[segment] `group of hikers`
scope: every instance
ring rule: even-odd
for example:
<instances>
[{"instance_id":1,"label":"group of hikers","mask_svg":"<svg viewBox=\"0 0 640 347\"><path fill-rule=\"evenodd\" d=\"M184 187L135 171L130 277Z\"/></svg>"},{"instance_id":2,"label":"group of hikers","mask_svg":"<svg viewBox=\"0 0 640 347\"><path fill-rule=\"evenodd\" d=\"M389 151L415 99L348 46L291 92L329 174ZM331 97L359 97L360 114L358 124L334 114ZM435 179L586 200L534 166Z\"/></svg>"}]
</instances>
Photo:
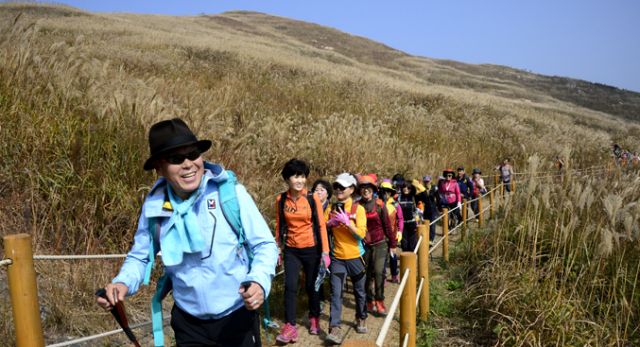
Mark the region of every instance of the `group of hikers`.
<instances>
[{"instance_id":1,"label":"group of hikers","mask_svg":"<svg viewBox=\"0 0 640 347\"><path fill-rule=\"evenodd\" d=\"M133 246L118 275L105 287L107 299L97 297L98 304L106 310L113 310L116 303L137 292L141 284L148 284L156 255L160 254L164 268L152 306L156 346L162 346L161 300L172 289L175 302L171 312L171 322L177 346L261 346L257 310L268 297L277 266L284 266L284 302L285 326L275 340L284 344L298 341L296 302L299 277L302 269L309 308L309 333L316 335L320 332L320 314L324 307L324 278L329 276L330 316L326 340L334 345L342 342L341 318L347 276L351 279L355 300L356 333L367 333L367 312L386 314L384 299L387 263L390 268L392 282L398 283L397 248L413 252L417 242L416 228L421 219L435 220L445 207L461 221L460 207L464 198L471 200L486 192L481 170L474 169L468 178L464 168L446 169L435 183L430 175L423 176L421 181L408 179L401 174L380 181L375 174L356 175L344 172L331 181L321 179L314 182L310 191L306 189L309 167L302 160L294 159L287 162L281 172L288 189L277 197L275 238L253 200L231 171L224 170L220 165L203 161L202 154L210 148L212 141L198 140L184 121L177 118L153 124L149 133L150 157L144 164L144 170L154 170L160 176L144 202ZM502 182L509 183L514 172L507 159L497 168ZM431 224L428 244L435 240L435 224ZM477 217L479 213L477 201L471 207ZM510 185L505 183L506 192L510 192Z\"/></svg>"},{"instance_id":2,"label":"group of hikers","mask_svg":"<svg viewBox=\"0 0 640 347\"><path fill-rule=\"evenodd\" d=\"M615 157L617 162L622 165L626 165L627 163L636 165L640 165L640 156L638 152L630 153L629 149L624 149L619 145L613 141L611 141L612 145L613 154Z\"/></svg>"}]
</instances>

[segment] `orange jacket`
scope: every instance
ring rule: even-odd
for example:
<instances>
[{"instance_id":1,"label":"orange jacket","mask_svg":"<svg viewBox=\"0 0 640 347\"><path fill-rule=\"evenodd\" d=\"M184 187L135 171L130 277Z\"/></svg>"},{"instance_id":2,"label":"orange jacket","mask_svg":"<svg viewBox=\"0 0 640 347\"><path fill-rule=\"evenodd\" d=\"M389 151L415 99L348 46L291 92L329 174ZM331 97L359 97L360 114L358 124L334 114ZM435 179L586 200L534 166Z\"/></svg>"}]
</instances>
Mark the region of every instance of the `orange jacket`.
<instances>
[{"instance_id":1,"label":"orange jacket","mask_svg":"<svg viewBox=\"0 0 640 347\"><path fill-rule=\"evenodd\" d=\"M295 203L290 196L290 191L287 191L287 200L285 201L284 214L287 227L286 242L286 246L296 248L306 248L316 246L314 238L312 214L309 203L306 197L308 193L306 189L302 189L302 194ZM318 196L314 195L315 202L320 228L320 233L322 245L322 253L328 254L329 250L329 246L326 227L326 221L324 216L323 207ZM279 210L281 195L276 198L276 240L280 249L284 246L280 244L280 212Z\"/></svg>"}]
</instances>

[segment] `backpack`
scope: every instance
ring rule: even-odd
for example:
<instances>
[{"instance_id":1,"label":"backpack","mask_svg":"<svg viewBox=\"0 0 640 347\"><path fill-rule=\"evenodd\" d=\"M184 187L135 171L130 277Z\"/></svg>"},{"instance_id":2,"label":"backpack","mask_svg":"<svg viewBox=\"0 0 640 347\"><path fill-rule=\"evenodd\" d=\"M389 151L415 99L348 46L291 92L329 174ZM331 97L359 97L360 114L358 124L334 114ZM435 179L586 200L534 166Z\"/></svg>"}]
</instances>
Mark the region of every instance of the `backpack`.
<instances>
[{"instance_id":1,"label":"backpack","mask_svg":"<svg viewBox=\"0 0 640 347\"><path fill-rule=\"evenodd\" d=\"M417 216L418 216L416 203L415 201L415 197L414 197L410 200L402 201L401 197L403 196L399 194L397 197L398 204L399 204L401 209L403 205L411 204L411 218L407 217L409 216L404 216L404 222L407 223L410 221L416 221ZM403 216L405 213L403 208L403 210Z\"/></svg>"},{"instance_id":2,"label":"backpack","mask_svg":"<svg viewBox=\"0 0 640 347\"><path fill-rule=\"evenodd\" d=\"M225 181L217 182L218 187L221 210L227 222L238 238L238 252L241 252L243 247L246 249L248 256L249 272L254 258L253 252L248 244L245 232L242 226L240 215L240 210L235 187L238 183L235 175L232 171L227 170L228 177ZM171 280L167 274L164 272L158 281L156 291L152 299L152 315L154 342L156 347L160 347L164 346L164 337L162 327L162 301L172 288ZM155 256L160 250L160 232L161 220L157 217L153 217L148 220L150 236L150 240L149 261L147 265L143 284L148 286L151 272L155 265ZM264 303L266 316L269 321L268 303L265 297Z\"/></svg>"},{"instance_id":3,"label":"backpack","mask_svg":"<svg viewBox=\"0 0 640 347\"><path fill-rule=\"evenodd\" d=\"M473 196L476 196L481 193L480 190L479 186L477 184L473 184Z\"/></svg>"},{"instance_id":4,"label":"backpack","mask_svg":"<svg viewBox=\"0 0 640 347\"><path fill-rule=\"evenodd\" d=\"M322 254L322 244L321 231L315 198L314 194L312 192L311 194L301 195L306 198L309 204L312 214L313 231L315 244L318 250L318 254ZM279 238L279 243L283 249L286 244L288 228L286 222L284 214L284 209L287 197L287 190L281 194L279 202L278 210L280 223Z\"/></svg>"},{"instance_id":5,"label":"backpack","mask_svg":"<svg viewBox=\"0 0 640 347\"><path fill-rule=\"evenodd\" d=\"M399 205L396 200L391 201L393 202L387 203L387 209L389 213L390 222L393 230L393 232L397 232L398 228L398 224L397 211L399 207ZM391 210L388 206L390 203L393 208L393 210Z\"/></svg>"},{"instance_id":6,"label":"backpack","mask_svg":"<svg viewBox=\"0 0 640 347\"><path fill-rule=\"evenodd\" d=\"M380 199L375 199L374 209L370 212L374 212L377 213L381 223L383 223L384 213L383 214L384 202ZM359 201L353 203L352 206L351 211L352 209L351 215L355 215L357 210L357 206L360 205ZM367 230L364 240L366 242L370 242L371 238L370 237L369 231Z\"/></svg>"}]
</instances>

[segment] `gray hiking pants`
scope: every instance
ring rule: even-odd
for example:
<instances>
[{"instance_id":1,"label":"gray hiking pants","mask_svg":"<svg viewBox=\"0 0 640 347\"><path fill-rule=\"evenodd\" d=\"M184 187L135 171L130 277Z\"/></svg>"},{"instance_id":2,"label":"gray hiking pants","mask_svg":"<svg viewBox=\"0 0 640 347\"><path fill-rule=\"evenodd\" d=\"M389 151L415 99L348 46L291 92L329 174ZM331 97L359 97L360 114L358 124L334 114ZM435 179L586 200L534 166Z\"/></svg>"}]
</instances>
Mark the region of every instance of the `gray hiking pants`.
<instances>
[{"instance_id":1,"label":"gray hiking pants","mask_svg":"<svg viewBox=\"0 0 640 347\"><path fill-rule=\"evenodd\" d=\"M385 276L383 271L388 251L388 246L386 241L385 241L375 246L369 247L365 254L365 259L367 267L366 291L367 301L370 302L377 300L384 300L384 282ZM375 291L371 284L375 278Z\"/></svg>"},{"instance_id":2,"label":"gray hiking pants","mask_svg":"<svg viewBox=\"0 0 640 347\"><path fill-rule=\"evenodd\" d=\"M331 293L330 327L340 327L340 323L343 304L344 287L347 275L351 278L355 296L356 318L366 319L367 317L365 302L366 297L365 292L365 285L366 277L364 260L361 257L347 260L338 259L331 256L330 272L331 270Z\"/></svg>"}]
</instances>

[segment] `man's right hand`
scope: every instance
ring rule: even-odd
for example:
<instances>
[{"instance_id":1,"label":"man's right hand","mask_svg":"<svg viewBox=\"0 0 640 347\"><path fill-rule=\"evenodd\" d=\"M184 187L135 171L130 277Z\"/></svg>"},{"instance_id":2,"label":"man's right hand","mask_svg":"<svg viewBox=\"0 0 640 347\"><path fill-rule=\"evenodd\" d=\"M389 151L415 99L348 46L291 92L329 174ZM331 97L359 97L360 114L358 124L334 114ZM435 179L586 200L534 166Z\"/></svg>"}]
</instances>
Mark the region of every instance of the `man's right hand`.
<instances>
[{"instance_id":1,"label":"man's right hand","mask_svg":"<svg viewBox=\"0 0 640 347\"><path fill-rule=\"evenodd\" d=\"M125 296L128 292L128 286L122 283L110 283L105 287L106 293L108 300L106 300L100 297L96 297L96 300L99 306L103 308L104 310L109 311L113 309L115 305L114 294L114 288L117 293L117 298L118 302L123 301Z\"/></svg>"}]
</instances>

